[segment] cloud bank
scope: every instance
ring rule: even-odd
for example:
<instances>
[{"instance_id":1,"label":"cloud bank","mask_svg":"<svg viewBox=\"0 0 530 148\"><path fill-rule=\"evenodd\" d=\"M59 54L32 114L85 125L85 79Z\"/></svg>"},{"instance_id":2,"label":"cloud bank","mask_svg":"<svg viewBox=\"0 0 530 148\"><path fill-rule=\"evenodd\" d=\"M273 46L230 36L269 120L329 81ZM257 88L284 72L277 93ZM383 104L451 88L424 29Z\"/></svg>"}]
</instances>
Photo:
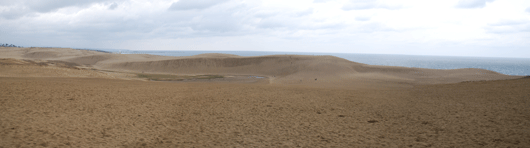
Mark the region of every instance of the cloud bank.
<instances>
[{"instance_id":1,"label":"cloud bank","mask_svg":"<svg viewBox=\"0 0 530 148\"><path fill-rule=\"evenodd\" d=\"M495 1L493 0L459 0L456 6L458 8L481 8L485 7L487 3Z\"/></svg>"},{"instance_id":2,"label":"cloud bank","mask_svg":"<svg viewBox=\"0 0 530 148\"><path fill-rule=\"evenodd\" d=\"M171 10L184 10L203 9L211 7L228 1L228 0L187 0L180 0L178 1L173 3L169 8Z\"/></svg>"},{"instance_id":3,"label":"cloud bank","mask_svg":"<svg viewBox=\"0 0 530 148\"><path fill-rule=\"evenodd\" d=\"M345 4L342 8L342 10L348 11L353 10L360 10L375 9L379 8L380 9L391 9L391 10L400 8L400 6L392 5L385 4L380 2L376 0L350 0L349 3Z\"/></svg>"},{"instance_id":4,"label":"cloud bank","mask_svg":"<svg viewBox=\"0 0 530 148\"><path fill-rule=\"evenodd\" d=\"M163 0L155 1L133 0L83 0L77 1L21 0L19 1L0 1L0 41L23 46L52 46L90 48L112 48L142 50L245 50L268 51L329 52L399 54L452 55L473 56L468 53L481 53L493 56L501 55L518 57L530 54L522 49L529 49L530 29L529 1L520 0L508 1L474 0L437 1L347 0L282 1L276 0L261 1L257 0L208 0L204 1L182 0ZM503 55L504 51L527 54ZM483 49L488 49L488 53L478 51Z\"/></svg>"}]
</instances>

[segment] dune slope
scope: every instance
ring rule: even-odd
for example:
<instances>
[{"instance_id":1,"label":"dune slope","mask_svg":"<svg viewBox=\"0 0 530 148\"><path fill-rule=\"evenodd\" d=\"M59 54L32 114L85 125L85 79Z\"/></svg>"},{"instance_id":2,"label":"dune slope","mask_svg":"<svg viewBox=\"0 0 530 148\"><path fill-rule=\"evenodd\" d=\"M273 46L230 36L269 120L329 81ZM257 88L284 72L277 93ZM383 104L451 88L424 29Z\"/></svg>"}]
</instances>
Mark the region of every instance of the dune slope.
<instances>
[{"instance_id":1,"label":"dune slope","mask_svg":"<svg viewBox=\"0 0 530 148\"><path fill-rule=\"evenodd\" d=\"M453 83L465 81L490 80L508 79L519 78L516 76L509 76L488 70L468 68L470 69L442 70L384 66L378 66L362 64L331 56L280 55L273 55L271 56L245 57L189 57L176 59L128 62L116 62L98 65L103 69L128 71L133 72L167 73L178 74L221 74L252 75L266 76L272 78L271 83L294 84L304 84L348 86L355 86L359 84L390 83L413 84L426 84Z\"/></svg>"}]
</instances>

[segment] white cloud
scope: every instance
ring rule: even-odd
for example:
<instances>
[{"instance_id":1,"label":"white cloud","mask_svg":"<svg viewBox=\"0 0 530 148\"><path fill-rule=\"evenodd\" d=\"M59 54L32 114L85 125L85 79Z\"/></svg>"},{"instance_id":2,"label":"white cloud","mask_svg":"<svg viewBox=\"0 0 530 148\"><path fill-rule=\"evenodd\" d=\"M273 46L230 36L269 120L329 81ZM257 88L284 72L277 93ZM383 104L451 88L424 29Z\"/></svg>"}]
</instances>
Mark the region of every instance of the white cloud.
<instances>
[{"instance_id":1,"label":"white cloud","mask_svg":"<svg viewBox=\"0 0 530 148\"><path fill-rule=\"evenodd\" d=\"M342 10L348 11L353 10L359 10L374 9L378 8L383 9L388 9L392 10L401 8L401 6L395 5L393 5L383 4L376 0L350 0L350 2L342 6Z\"/></svg>"},{"instance_id":2,"label":"white cloud","mask_svg":"<svg viewBox=\"0 0 530 148\"><path fill-rule=\"evenodd\" d=\"M313 3L327 3L325 2L334 1L332 0L314 0Z\"/></svg>"},{"instance_id":3,"label":"white cloud","mask_svg":"<svg viewBox=\"0 0 530 148\"><path fill-rule=\"evenodd\" d=\"M530 23L530 21L518 20L503 20L501 21L500 21L493 23L487 25L492 26L511 26L520 25L528 23Z\"/></svg>"},{"instance_id":4,"label":"white cloud","mask_svg":"<svg viewBox=\"0 0 530 148\"><path fill-rule=\"evenodd\" d=\"M456 6L458 8L481 8L485 7L488 2L492 2L495 0L459 0Z\"/></svg>"},{"instance_id":5,"label":"white cloud","mask_svg":"<svg viewBox=\"0 0 530 148\"><path fill-rule=\"evenodd\" d=\"M297 16L305 16L313 14L314 10L311 8L308 9L303 11L297 12Z\"/></svg>"},{"instance_id":6,"label":"white cloud","mask_svg":"<svg viewBox=\"0 0 530 148\"><path fill-rule=\"evenodd\" d=\"M211 7L228 1L229 0L179 0L171 5L169 8L171 10L188 10L199 9L203 9Z\"/></svg>"},{"instance_id":7,"label":"white cloud","mask_svg":"<svg viewBox=\"0 0 530 148\"><path fill-rule=\"evenodd\" d=\"M501 34L520 33L525 33L530 32L530 21L518 20L503 20L495 23L487 24L489 25L484 28L490 33Z\"/></svg>"},{"instance_id":8,"label":"white cloud","mask_svg":"<svg viewBox=\"0 0 530 148\"><path fill-rule=\"evenodd\" d=\"M398 31L397 29L393 28L381 23L375 22L371 23L369 23L361 25L356 29L357 32L364 33L382 32L393 31Z\"/></svg>"},{"instance_id":9,"label":"white cloud","mask_svg":"<svg viewBox=\"0 0 530 148\"><path fill-rule=\"evenodd\" d=\"M368 21L372 18L370 17L365 17L361 16L359 17L355 17L355 20L360 21Z\"/></svg>"}]
</instances>

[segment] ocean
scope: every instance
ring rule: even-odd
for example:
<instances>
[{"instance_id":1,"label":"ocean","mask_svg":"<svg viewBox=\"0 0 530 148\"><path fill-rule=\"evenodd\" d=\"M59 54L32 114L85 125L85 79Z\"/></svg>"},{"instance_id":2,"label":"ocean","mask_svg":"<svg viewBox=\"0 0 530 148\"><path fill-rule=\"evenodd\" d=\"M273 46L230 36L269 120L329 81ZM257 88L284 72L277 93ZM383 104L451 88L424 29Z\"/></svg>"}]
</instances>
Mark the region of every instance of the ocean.
<instances>
[{"instance_id":1,"label":"ocean","mask_svg":"<svg viewBox=\"0 0 530 148\"><path fill-rule=\"evenodd\" d=\"M516 75L523 76L530 75L530 58L504 58L482 57L467 57L445 56L430 56L408 55L376 54L365 54L343 53L320 53L298 52L274 52L252 51L144 51L122 50L106 50L112 52L120 52L123 54L147 54L169 56L189 56L206 53L221 53L238 55L243 56L281 55L289 54L300 55L330 55L346 59L355 62L373 65L395 66L436 69L449 69L472 68L479 68L494 71L508 75Z\"/></svg>"}]
</instances>

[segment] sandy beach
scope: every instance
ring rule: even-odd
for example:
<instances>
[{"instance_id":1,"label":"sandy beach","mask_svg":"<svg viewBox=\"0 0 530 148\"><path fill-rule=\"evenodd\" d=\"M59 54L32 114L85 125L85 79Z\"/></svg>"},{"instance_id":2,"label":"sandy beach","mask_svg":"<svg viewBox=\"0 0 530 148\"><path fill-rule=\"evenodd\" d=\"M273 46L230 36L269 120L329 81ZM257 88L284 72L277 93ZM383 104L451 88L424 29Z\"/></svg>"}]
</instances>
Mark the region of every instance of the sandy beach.
<instances>
[{"instance_id":1,"label":"sandy beach","mask_svg":"<svg viewBox=\"0 0 530 148\"><path fill-rule=\"evenodd\" d=\"M247 57L224 54L205 54L187 57L176 57L136 54L117 54L61 48L14 48L0 47L0 147L525 147L530 145L530 77L504 75L493 71L478 69L441 70L368 65L330 56L278 55Z\"/></svg>"}]
</instances>

